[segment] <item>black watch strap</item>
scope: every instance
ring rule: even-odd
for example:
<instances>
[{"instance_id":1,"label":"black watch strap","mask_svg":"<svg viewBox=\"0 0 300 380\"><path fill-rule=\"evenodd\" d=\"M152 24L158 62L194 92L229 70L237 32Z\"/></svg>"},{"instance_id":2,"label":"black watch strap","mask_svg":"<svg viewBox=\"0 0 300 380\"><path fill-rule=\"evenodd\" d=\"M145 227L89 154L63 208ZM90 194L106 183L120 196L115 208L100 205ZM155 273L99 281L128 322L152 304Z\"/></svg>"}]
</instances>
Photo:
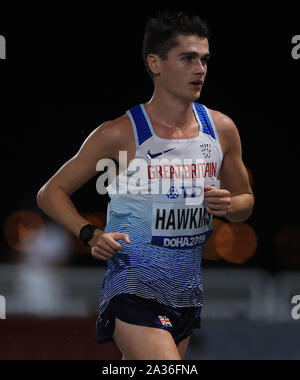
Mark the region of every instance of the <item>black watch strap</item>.
<instances>
[{"instance_id":1,"label":"black watch strap","mask_svg":"<svg viewBox=\"0 0 300 380\"><path fill-rule=\"evenodd\" d=\"M80 231L79 237L82 242L87 246L89 247L91 246L87 243L93 238L94 232L95 230L99 228L91 224L86 224L88 225L83 226Z\"/></svg>"}]
</instances>

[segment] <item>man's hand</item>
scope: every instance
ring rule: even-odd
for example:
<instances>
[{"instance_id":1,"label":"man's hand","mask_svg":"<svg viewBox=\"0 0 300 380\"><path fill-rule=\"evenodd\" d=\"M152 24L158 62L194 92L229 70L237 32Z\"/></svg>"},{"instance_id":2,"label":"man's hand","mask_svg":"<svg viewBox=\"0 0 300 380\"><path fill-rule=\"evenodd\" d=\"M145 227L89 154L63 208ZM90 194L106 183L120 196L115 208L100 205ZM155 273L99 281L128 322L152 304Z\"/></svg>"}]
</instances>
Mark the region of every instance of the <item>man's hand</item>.
<instances>
[{"instance_id":1,"label":"man's hand","mask_svg":"<svg viewBox=\"0 0 300 380\"><path fill-rule=\"evenodd\" d=\"M130 244L130 239L128 234L120 233L116 232L112 233L106 233L100 230L95 230L93 238L90 240L89 245L91 246L92 256L97 259L101 260L106 261L113 256L116 252L125 249L122 245L117 242L119 240L123 240L125 243Z\"/></svg>"},{"instance_id":2,"label":"man's hand","mask_svg":"<svg viewBox=\"0 0 300 380\"><path fill-rule=\"evenodd\" d=\"M216 216L223 217L227 216L228 213L231 205L231 201L230 192L227 190L223 189L219 189L213 186L209 185L205 185L204 190L204 198L206 202L206 208L209 213Z\"/></svg>"}]
</instances>

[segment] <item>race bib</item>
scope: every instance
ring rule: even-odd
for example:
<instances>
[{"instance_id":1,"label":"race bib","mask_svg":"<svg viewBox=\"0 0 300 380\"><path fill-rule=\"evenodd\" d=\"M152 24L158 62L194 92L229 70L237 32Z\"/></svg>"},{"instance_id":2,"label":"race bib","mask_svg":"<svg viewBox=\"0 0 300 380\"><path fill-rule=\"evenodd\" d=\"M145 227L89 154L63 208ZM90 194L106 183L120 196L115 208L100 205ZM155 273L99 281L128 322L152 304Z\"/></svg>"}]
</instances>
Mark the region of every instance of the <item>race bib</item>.
<instances>
[{"instance_id":1,"label":"race bib","mask_svg":"<svg viewBox=\"0 0 300 380\"><path fill-rule=\"evenodd\" d=\"M195 184L191 181L185 181L184 184L173 183L168 190L164 189L164 194L158 194L153 197L152 234L152 243L163 247L177 249L185 249L204 244L212 232L212 217L207 211L203 204L204 196L204 180L200 185L199 182Z\"/></svg>"}]
</instances>

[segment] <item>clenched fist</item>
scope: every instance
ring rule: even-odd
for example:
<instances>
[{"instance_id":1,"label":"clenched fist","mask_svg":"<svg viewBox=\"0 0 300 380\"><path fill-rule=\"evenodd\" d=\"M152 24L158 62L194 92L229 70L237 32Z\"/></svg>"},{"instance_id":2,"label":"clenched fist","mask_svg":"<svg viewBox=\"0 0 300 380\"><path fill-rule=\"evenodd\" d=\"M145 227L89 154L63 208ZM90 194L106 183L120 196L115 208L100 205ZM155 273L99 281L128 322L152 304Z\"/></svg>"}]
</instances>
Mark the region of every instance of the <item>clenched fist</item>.
<instances>
[{"instance_id":1,"label":"clenched fist","mask_svg":"<svg viewBox=\"0 0 300 380\"><path fill-rule=\"evenodd\" d=\"M223 217L227 215L230 209L231 203L231 199L230 192L227 190L223 189L219 189L215 187L210 185L206 185L204 188L204 198L206 202L206 208L209 213L216 216Z\"/></svg>"},{"instance_id":2,"label":"clenched fist","mask_svg":"<svg viewBox=\"0 0 300 380\"><path fill-rule=\"evenodd\" d=\"M121 233L115 232L110 233L106 233L100 230L95 230L93 238L90 240L89 245L91 246L92 256L97 259L101 260L106 261L113 256L116 252L125 249L122 245L117 242L119 240L123 240L125 243L130 244L130 239L128 234Z\"/></svg>"}]
</instances>

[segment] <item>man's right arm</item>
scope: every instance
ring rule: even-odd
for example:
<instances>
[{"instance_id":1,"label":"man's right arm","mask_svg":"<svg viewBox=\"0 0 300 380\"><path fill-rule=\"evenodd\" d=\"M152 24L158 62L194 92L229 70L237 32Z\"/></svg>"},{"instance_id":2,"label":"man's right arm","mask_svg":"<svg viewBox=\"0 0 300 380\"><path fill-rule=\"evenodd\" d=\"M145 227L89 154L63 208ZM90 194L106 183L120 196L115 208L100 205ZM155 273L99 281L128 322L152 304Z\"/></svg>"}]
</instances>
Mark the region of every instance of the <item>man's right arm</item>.
<instances>
[{"instance_id":1,"label":"man's right arm","mask_svg":"<svg viewBox=\"0 0 300 380\"><path fill-rule=\"evenodd\" d=\"M46 214L56 222L66 228L78 237L81 229L84 225L89 224L89 221L82 217L78 212L70 198L72 194L86 183L97 174L96 167L98 161L102 158L109 158L117 160L117 156L124 143L124 128L122 128L122 121L112 121L103 124L92 132L83 143L78 153L63 165L49 180L39 191L37 195L37 204ZM122 249L122 246L115 240L122 240L127 237L122 234L117 233L107 234L100 230L96 230L90 244L100 255L99 259L106 259L112 255L116 249ZM97 243L101 243L99 247Z\"/></svg>"}]
</instances>

